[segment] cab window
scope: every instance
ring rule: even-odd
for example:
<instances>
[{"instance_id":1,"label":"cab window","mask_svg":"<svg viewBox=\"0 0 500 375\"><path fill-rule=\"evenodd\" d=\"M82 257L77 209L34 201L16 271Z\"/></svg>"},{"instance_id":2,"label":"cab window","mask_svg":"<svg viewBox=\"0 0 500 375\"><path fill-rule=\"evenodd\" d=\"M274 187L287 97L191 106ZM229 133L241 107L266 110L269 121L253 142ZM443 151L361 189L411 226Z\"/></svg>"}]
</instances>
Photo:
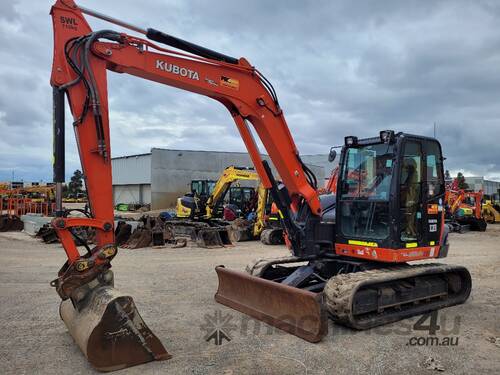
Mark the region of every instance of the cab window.
<instances>
[{"instance_id":1,"label":"cab window","mask_svg":"<svg viewBox=\"0 0 500 375\"><path fill-rule=\"evenodd\" d=\"M423 145L426 156L426 163L427 191L427 197L432 199L437 196L444 194L444 181L441 152L440 148L437 142L430 141L426 141Z\"/></svg>"},{"instance_id":2,"label":"cab window","mask_svg":"<svg viewBox=\"0 0 500 375\"><path fill-rule=\"evenodd\" d=\"M402 225L401 230L401 241L410 241L417 240L419 236L418 220L421 214L420 210L421 194L422 164L422 152L420 143L409 141L405 143L403 161L402 159L400 186L400 207L402 216L401 221Z\"/></svg>"}]
</instances>

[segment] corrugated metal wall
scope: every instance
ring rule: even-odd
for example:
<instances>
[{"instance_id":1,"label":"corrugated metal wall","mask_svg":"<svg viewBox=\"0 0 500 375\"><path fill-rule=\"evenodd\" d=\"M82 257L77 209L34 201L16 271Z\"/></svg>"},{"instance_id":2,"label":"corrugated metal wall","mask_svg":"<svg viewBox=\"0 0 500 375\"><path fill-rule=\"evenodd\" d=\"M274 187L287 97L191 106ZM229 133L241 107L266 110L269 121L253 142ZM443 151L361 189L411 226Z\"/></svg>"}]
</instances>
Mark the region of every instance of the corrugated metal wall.
<instances>
[{"instance_id":1,"label":"corrugated metal wall","mask_svg":"<svg viewBox=\"0 0 500 375\"><path fill-rule=\"evenodd\" d=\"M217 180L224 169L231 165L247 167L253 166L249 154L241 152L221 152L159 149L155 148L150 154L144 154L112 159L113 177L113 188L115 204L120 203L151 203L153 209L159 209L173 207L178 197L189 191L191 179L210 179ZM326 160L327 156L314 155L313 159L309 160L309 156L304 156L304 160L317 176L320 187L323 186L325 171L323 166L315 166L311 161L318 160ZM269 156L263 156L263 159L269 160Z\"/></svg>"},{"instance_id":2,"label":"corrugated metal wall","mask_svg":"<svg viewBox=\"0 0 500 375\"><path fill-rule=\"evenodd\" d=\"M112 159L113 196L115 205L119 203L130 203L151 204L151 154L142 154L116 158Z\"/></svg>"},{"instance_id":3,"label":"corrugated metal wall","mask_svg":"<svg viewBox=\"0 0 500 375\"><path fill-rule=\"evenodd\" d=\"M113 185L151 184L151 153L147 154L135 155L130 156L115 158L112 159L112 175Z\"/></svg>"},{"instance_id":4,"label":"corrugated metal wall","mask_svg":"<svg viewBox=\"0 0 500 375\"><path fill-rule=\"evenodd\" d=\"M247 167L253 166L248 153L229 152L197 151L152 149L151 170L151 192L152 208L155 209L165 208L174 206L177 198L189 190L190 180L197 179L211 179L216 180L224 169L231 165ZM308 163L309 166L317 176L320 186L324 178L324 168L311 165ZM263 155L263 159L269 160L269 157Z\"/></svg>"}]
</instances>

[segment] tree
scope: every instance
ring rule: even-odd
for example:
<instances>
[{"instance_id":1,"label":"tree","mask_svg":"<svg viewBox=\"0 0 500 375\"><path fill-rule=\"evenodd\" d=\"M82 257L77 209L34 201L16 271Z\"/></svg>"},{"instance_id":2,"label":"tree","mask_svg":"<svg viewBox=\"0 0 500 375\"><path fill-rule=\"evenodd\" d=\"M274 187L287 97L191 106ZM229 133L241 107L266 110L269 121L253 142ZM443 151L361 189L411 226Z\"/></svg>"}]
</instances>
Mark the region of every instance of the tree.
<instances>
[{"instance_id":1,"label":"tree","mask_svg":"<svg viewBox=\"0 0 500 375\"><path fill-rule=\"evenodd\" d=\"M458 172L456 179L457 177L458 188L461 189L465 190L469 189L469 185L465 182L465 178L461 172Z\"/></svg>"},{"instance_id":2,"label":"tree","mask_svg":"<svg viewBox=\"0 0 500 375\"><path fill-rule=\"evenodd\" d=\"M68 186L68 195L71 196L77 197L78 193L82 193L83 189L83 174L80 170L76 170L71 178L71 179Z\"/></svg>"}]
</instances>

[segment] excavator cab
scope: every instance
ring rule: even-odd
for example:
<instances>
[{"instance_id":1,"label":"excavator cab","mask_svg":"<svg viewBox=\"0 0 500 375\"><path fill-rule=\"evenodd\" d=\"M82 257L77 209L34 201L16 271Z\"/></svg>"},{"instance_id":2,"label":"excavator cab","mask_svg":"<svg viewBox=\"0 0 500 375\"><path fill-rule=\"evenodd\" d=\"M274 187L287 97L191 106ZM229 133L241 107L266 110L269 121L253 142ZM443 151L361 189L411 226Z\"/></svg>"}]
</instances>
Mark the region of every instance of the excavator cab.
<instances>
[{"instance_id":1,"label":"excavator cab","mask_svg":"<svg viewBox=\"0 0 500 375\"><path fill-rule=\"evenodd\" d=\"M189 217L193 218L197 214L205 214L200 212L202 207L205 207L207 200L212 193L217 182L213 180L192 180L190 186L190 192L177 199L176 210L176 217Z\"/></svg>"},{"instance_id":2,"label":"excavator cab","mask_svg":"<svg viewBox=\"0 0 500 375\"><path fill-rule=\"evenodd\" d=\"M419 248L436 245L439 241L442 229L445 187L443 171L443 159L440 144L434 139L389 131L383 131L378 137L359 140L355 137L346 137L345 143L340 162L340 187L337 193L336 243L340 245L362 243L376 244L378 248L393 249Z\"/></svg>"}]
</instances>

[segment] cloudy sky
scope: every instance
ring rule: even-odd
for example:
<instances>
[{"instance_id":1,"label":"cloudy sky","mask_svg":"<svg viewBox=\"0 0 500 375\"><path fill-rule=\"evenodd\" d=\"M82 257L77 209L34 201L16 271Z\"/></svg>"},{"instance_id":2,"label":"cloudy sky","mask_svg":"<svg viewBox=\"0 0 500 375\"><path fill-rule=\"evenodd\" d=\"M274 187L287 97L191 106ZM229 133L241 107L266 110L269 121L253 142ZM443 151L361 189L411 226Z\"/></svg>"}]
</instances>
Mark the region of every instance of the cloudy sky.
<instances>
[{"instance_id":1,"label":"cloudy sky","mask_svg":"<svg viewBox=\"0 0 500 375\"><path fill-rule=\"evenodd\" d=\"M302 154L326 154L330 146L340 144L345 135L372 136L384 128L432 136L434 122L447 159L445 166L454 173L458 171L500 179L500 1L376 1L194 0L126 0L114 1L80 0L82 5L144 27L152 27L236 57L244 56L273 82L293 135ZM49 85L52 51L52 32L49 11L52 1L13 0L1 2L0 25L0 180L30 180L51 180L51 89ZM244 146L229 115L221 105L206 98L128 76L110 73L109 88L113 156L148 152L153 147L206 150L244 151ZM79 164L72 132L69 128L67 143L67 178ZM95 30L110 26L89 17L89 22Z\"/></svg>"}]
</instances>

